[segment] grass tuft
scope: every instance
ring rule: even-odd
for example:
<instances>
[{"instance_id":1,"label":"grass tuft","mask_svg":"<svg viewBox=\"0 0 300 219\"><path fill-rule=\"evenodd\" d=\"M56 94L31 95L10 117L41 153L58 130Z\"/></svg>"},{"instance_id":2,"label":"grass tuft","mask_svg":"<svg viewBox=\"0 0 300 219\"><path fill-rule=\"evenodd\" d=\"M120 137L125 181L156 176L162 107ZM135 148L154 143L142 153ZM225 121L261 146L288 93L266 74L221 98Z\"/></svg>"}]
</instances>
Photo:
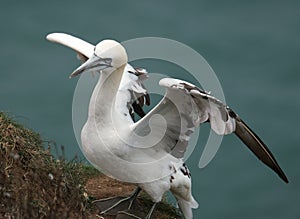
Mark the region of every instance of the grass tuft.
<instances>
[{"instance_id":1,"label":"grass tuft","mask_svg":"<svg viewBox=\"0 0 300 219\"><path fill-rule=\"evenodd\" d=\"M86 177L81 177L86 168L81 164L73 161L69 162L60 159L56 159L50 154L50 150L45 150L42 146L42 140L40 135L26 128L12 120L5 114L0 112L0 204L0 218L88 218L93 214L90 208L89 202L85 195L85 191L84 186Z\"/></svg>"}]
</instances>

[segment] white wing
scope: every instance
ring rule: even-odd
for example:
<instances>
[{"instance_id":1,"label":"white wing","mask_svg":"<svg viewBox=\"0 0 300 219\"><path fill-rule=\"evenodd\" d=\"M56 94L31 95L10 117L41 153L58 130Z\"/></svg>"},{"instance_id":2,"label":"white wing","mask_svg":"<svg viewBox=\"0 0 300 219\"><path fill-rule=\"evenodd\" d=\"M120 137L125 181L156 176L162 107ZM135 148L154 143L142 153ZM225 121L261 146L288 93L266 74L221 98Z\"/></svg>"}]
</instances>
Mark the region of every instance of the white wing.
<instances>
[{"instance_id":1,"label":"white wing","mask_svg":"<svg viewBox=\"0 0 300 219\"><path fill-rule=\"evenodd\" d=\"M87 42L76 37L72 36L68 34L62 33L52 33L46 36L47 40L56 43L66 46L76 51L78 55L78 58L83 62L84 62L93 55L94 51L94 45L91 44Z\"/></svg>"},{"instance_id":2,"label":"white wing","mask_svg":"<svg viewBox=\"0 0 300 219\"><path fill-rule=\"evenodd\" d=\"M285 175L279 166L271 152L261 140L240 118L237 114L232 111L229 107L213 96L190 83L180 80L168 78L164 78L158 83L162 86L166 88L166 93L164 97L158 105L142 119L133 125L134 132L139 135L145 135L145 133L149 132L149 123L153 115L157 114L163 116L167 125L164 136L159 145L165 147L164 150L166 150L174 156L178 158L182 158L187 147L190 136L193 133L194 129L204 122L210 122L212 129L219 135L235 133L260 160L272 169L286 182L288 181ZM155 123L151 122L151 128L160 129L161 124L158 119Z\"/></svg>"}]
</instances>

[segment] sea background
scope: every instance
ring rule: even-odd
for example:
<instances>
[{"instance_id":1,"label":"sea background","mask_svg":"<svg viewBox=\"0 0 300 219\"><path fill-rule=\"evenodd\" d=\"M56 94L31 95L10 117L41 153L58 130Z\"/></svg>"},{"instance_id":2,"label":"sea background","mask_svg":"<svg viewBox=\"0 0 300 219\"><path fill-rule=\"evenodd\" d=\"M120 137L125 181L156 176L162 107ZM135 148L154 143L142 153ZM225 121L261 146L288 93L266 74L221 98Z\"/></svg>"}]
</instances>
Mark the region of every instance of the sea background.
<instances>
[{"instance_id":1,"label":"sea background","mask_svg":"<svg viewBox=\"0 0 300 219\"><path fill-rule=\"evenodd\" d=\"M142 37L154 36L172 39L188 45L202 55L216 72L225 94L226 101L269 146L290 180L290 184L285 184L271 171L259 162L235 136L226 136L216 156L209 165L202 169L197 168L203 148L201 141L187 162L192 173L194 195L200 204L200 208L194 211L194 218L253 218L276 219L286 218L293 219L300 218L300 144L299 120L300 104L300 2L295 0L272 0L250 1L242 0L170 1L139 1L135 0L113 1L88 0L84 1L40 1L36 0L20 1L1 1L0 14L0 70L0 110L7 112L18 121L39 132L45 140L55 141L58 146L64 145L68 160L78 156L83 158L73 132L72 121L72 101L77 79L69 80L68 76L79 64L73 52L61 46L47 42L44 37L51 32L67 32L80 37L94 44L105 38L112 38L121 41ZM160 72L184 79L185 76L173 71L172 66L149 60L141 64L151 72Z\"/></svg>"}]
</instances>

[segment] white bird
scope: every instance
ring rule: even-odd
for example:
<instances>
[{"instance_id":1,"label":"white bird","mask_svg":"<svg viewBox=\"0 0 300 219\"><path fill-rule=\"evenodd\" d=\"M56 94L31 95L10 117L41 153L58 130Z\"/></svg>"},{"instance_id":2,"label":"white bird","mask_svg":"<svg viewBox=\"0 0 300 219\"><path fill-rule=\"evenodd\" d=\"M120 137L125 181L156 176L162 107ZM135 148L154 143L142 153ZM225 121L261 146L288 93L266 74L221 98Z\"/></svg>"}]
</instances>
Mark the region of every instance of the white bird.
<instances>
[{"instance_id":1,"label":"white bird","mask_svg":"<svg viewBox=\"0 0 300 219\"><path fill-rule=\"evenodd\" d=\"M105 173L122 181L132 182L149 194L154 203L146 218L150 218L157 203L161 201L164 193L169 190L173 193L183 214L186 219L193 218L192 208L197 208L198 204L191 194L191 175L187 167L184 163L183 158L190 136L196 127L205 122L210 122L212 130L221 135L235 133L260 160L276 172L286 182L289 181L279 166L274 157L267 147L253 131L227 106L213 96L190 83L180 80L168 78L163 79L158 83L167 89L163 99L148 113L142 117L139 121L135 122L129 117L130 113L128 102L132 102L132 96L128 97L128 90L124 89L132 80L125 80L126 75L138 75L138 71L127 65L127 54L125 48L118 42L111 40L103 40L94 47L80 41L71 45L62 40L57 40L60 36L64 39L67 36L50 34L46 39L66 45L77 51L85 62L70 75L73 77L87 71L99 72L100 76L99 80L93 91L89 106L88 119L81 132L81 140L83 152L89 161L97 168ZM137 93L141 93L143 98L147 98L147 93L140 80ZM132 196L136 197L139 190Z\"/></svg>"}]
</instances>

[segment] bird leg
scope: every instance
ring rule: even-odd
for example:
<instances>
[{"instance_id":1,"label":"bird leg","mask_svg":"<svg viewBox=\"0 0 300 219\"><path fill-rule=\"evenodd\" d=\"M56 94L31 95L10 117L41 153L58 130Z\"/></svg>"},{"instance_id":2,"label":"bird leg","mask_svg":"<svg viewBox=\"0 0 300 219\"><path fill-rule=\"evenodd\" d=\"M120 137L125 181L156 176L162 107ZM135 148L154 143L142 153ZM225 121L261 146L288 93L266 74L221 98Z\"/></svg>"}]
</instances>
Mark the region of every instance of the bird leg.
<instances>
[{"instance_id":1,"label":"bird leg","mask_svg":"<svg viewBox=\"0 0 300 219\"><path fill-rule=\"evenodd\" d=\"M131 198L130 203L128 207L128 210L131 209L133 203L136 199L141 190L140 186L139 188L138 186L134 192L133 192L129 198L130 200Z\"/></svg>"},{"instance_id":2,"label":"bird leg","mask_svg":"<svg viewBox=\"0 0 300 219\"><path fill-rule=\"evenodd\" d=\"M153 213L156 207L157 203L156 201L152 206L147 215L145 219L151 219Z\"/></svg>"},{"instance_id":3,"label":"bird leg","mask_svg":"<svg viewBox=\"0 0 300 219\"><path fill-rule=\"evenodd\" d=\"M94 201L93 203L95 203L101 206L101 203L107 202L111 202L113 200L117 200L115 203L114 203L110 206L104 210L102 210L100 214L104 214L108 213L112 214L113 213L117 214L118 211L127 210L128 210L132 207L133 203L136 199L138 195L141 190L140 186L139 188L138 186L137 189L129 196L118 200L116 199L118 199L118 197L114 198L103 199ZM123 206L123 209L120 209L121 206L120 205L122 204L126 206ZM119 207L119 209L115 209L118 207ZM125 203L128 202L129 202L129 204ZM114 210L116 211L113 211Z\"/></svg>"}]
</instances>

